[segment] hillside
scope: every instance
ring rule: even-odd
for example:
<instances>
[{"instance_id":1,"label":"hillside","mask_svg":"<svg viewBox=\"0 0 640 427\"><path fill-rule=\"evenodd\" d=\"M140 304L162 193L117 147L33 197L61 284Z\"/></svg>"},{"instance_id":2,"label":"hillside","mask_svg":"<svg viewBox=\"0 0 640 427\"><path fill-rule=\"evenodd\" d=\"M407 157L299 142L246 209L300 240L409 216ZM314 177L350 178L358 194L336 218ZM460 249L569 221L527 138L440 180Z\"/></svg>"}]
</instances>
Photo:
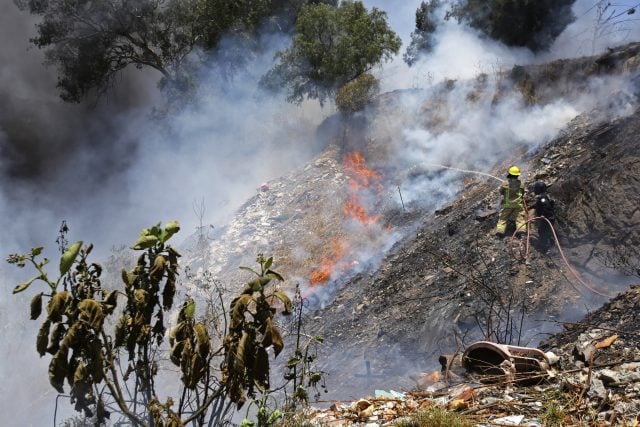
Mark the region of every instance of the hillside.
<instances>
[{"instance_id":1,"label":"hillside","mask_svg":"<svg viewBox=\"0 0 640 427\"><path fill-rule=\"evenodd\" d=\"M298 284L307 303L305 331L325 337L320 356L327 378L328 400L353 400L377 388L409 390L415 388L421 372L437 369L439 355L456 351L481 338L534 346L565 322L574 322L634 282L620 272L621 264L636 262L623 256L638 243L639 162L636 144L640 121L635 93L639 46L632 44L602 56L506 70L492 76L482 74L472 81L446 81L428 90L402 91L382 95L369 110L346 121L331 117L319 129L314 143L328 147L305 167L261 185L226 227L192 237L187 253L187 264L196 279L186 286L189 293L198 293L204 272L223 280L232 293L246 277L237 267L252 264L257 252L274 255L277 270L287 278L281 287L291 294ZM521 166L526 187L543 179L557 203L557 233L566 264L558 248L540 252L533 227L529 240L496 239L493 232L497 218L497 187L510 163Z\"/></svg>"}]
</instances>

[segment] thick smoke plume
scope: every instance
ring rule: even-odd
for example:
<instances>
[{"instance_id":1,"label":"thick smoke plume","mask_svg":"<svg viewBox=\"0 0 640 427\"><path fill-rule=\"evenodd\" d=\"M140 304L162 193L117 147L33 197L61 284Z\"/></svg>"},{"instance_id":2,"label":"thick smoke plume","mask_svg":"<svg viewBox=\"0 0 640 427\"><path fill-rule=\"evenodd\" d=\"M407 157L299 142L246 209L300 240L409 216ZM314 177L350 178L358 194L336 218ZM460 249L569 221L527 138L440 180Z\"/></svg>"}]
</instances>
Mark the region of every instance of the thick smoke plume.
<instances>
[{"instance_id":1,"label":"thick smoke plume","mask_svg":"<svg viewBox=\"0 0 640 427\"><path fill-rule=\"evenodd\" d=\"M28 39L34 35L34 20L19 12L10 0L0 3L0 207L1 247L4 253L27 251L30 247L45 245L48 258L56 260L55 238L61 219L70 224L70 239L96 242L98 254L104 257L111 245L130 244L142 227L173 218L181 220L186 236L199 224L193 212L193 201L204 199L207 208L204 222L220 226L262 182L276 177L308 160L317 148L312 142L316 127L328 113L313 106L293 107L280 98L266 97L257 91L257 80L271 65L274 50L283 47L287 40L269 39L269 48L232 80L221 81L214 69L204 77L202 103L158 123L150 115L151 109L161 101L155 86L158 76L152 72L133 70L124 73L114 92L102 100L79 105L63 104L57 96L55 68L45 68L43 53L29 46ZM403 143L395 158L398 166L425 168L427 163L456 163L483 170L517 143L532 147L551 138L569 119L595 105L593 100L605 93L624 88L624 81L594 81L592 97L562 100L537 108L523 108L517 99L507 99L491 111L483 101L471 108L462 103L464 85L457 86L444 98L450 112L444 130L437 132L418 121L389 126ZM593 41L593 1L580 0L573 8L578 20L564 32L548 54L536 57L524 49L510 50L450 21L436 30L436 50L410 69L398 58L377 72L385 90L426 88L427 93L416 98L408 94L401 99L409 114L444 79L469 79L520 64L599 51L637 36L636 30L612 32ZM25 277L3 262L0 266L4 292L0 293L0 322L4 334L0 347L1 411L14 417L8 425L44 425L50 423L56 395L46 380L47 359L38 359L34 348L36 329L28 319L28 295L11 296L10 289ZM441 178L401 182L408 201L422 199L425 193L438 195L431 202L435 207L456 195L459 174L446 171ZM407 44L419 1L370 0L366 5L379 7L389 12L389 21ZM67 402L62 400L58 420L70 415Z\"/></svg>"}]
</instances>

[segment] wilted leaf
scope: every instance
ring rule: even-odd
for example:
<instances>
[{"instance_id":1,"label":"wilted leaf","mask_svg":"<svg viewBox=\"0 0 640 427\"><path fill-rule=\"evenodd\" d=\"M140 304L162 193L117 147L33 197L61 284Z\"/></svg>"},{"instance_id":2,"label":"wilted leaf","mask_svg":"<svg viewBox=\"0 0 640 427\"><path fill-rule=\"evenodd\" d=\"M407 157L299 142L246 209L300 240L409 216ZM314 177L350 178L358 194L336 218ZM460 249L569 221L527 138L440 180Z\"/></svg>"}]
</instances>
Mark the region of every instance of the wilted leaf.
<instances>
[{"instance_id":1,"label":"wilted leaf","mask_svg":"<svg viewBox=\"0 0 640 427\"><path fill-rule=\"evenodd\" d=\"M28 281L18 285L14 288L13 293L14 294L21 292L27 289L33 282L41 277L42 276L36 276Z\"/></svg>"},{"instance_id":2,"label":"wilted leaf","mask_svg":"<svg viewBox=\"0 0 640 427\"><path fill-rule=\"evenodd\" d=\"M184 315L187 319L191 319L194 317L195 313L195 302L193 299L189 298L185 303L185 305L183 309L184 311Z\"/></svg>"},{"instance_id":3,"label":"wilted leaf","mask_svg":"<svg viewBox=\"0 0 640 427\"><path fill-rule=\"evenodd\" d=\"M101 306L98 302L92 299L85 299L79 303L78 308L79 312L80 310L79 320L85 322L90 325L93 329L97 330L101 329L104 316Z\"/></svg>"},{"instance_id":4,"label":"wilted leaf","mask_svg":"<svg viewBox=\"0 0 640 427\"><path fill-rule=\"evenodd\" d=\"M247 287L251 289L252 292L257 292L261 291L264 287L266 285L271 281L271 279L266 277L258 277L253 280L247 283Z\"/></svg>"},{"instance_id":5,"label":"wilted leaf","mask_svg":"<svg viewBox=\"0 0 640 427\"><path fill-rule=\"evenodd\" d=\"M103 307L103 311L108 315L111 314L116 307L117 305L117 301L118 293L117 291L113 291L109 293L108 293L102 302Z\"/></svg>"},{"instance_id":6,"label":"wilted leaf","mask_svg":"<svg viewBox=\"0 0 640 427\"><path fill-rule=\"evenodd\" d=\"M60 291L53 295L48 304L48 315L49 319L53 322L60 322L65 311L68 303L72 297L71 296L68 291Z\"/></svg>"},{"instance_id":7,"label":"wilted leaf","mask_svg":"<svg viewBox=\"0 0 640 427\"><path fill-rule=\"evenodd\" d=\"M245 368L245 352L249 351L250 343L249 334L243 330L242 336L237 346L235 354L234 363L234 369L239 375L243 375Z\"/></svg>"},{"instance_id":8,"label":"wilted leaf","mask_svg":"<svg viewBox=\"0 0 640 427\"><path fill-rule=\"evenodd\" d=\"M277 357L283 349L284 348L284 344L283 339L278 329L275 325L272 325L271 331L272 335L272 343L274 350L274 357Z\"/></svg>"},{"instance_id":9,"label":"wilted leaf","mask_svg":"<svg viewBox=\"0 0 640 427\"><path fill-rule=\"evenodd\" d=\"M68 351L67 348L61 348L52 359L49 366L49 376L50 384L60 393L64 393L64 379L66 376L68 368L68 363L67 359L68 355Z\"/></svg>"},{"instance_id":10,"label":"wilted leaf","mask_svg":"<svg viewBox=\"0 0 640 427\"><path fill-rule=\"evenodd\" d=\"M171 349L170 355L170 359L176 366L180 366L181 364L181 358L184 347L184 345L185 341L179 341L175 343Z\"/></svg>"},{"instance_id":11,"label":"wilted leaf","mask_svg":"<svg viewBox=\"0 0 640 427\"><path fill-rule=\"evenodd\" d=\"M266 277L272 280L284 281L284 278L278 273L272 270L268 270L265 274L265 278Z\"/></svg>"},{"instance_id":12,"label":"wilted leaf","mask_svg":"<svg viewBox=\"0 0 640 427\"><path fill-rule=\"evenodd\" d=\"M140 289L136 289L134 292L134 298L137 304L142 306L146 305L147 298L148 294L146 290Z\"/></svg>"},{"instance_id":13,"label":"wilted leaf","mask_svg":"<svg viewBox=\"0 0 640 427\"><path fill-rule=\"evenodd\" d=\"M149 233L148 229L143 230L131 249L138 250L147 249L153 247L158 241L158 237Z\"/></svg>"},{"instance_id":14,"label":"wilted leaf","mask_svg":"<svg viewBox=\"0 0 640 427\"><path fill-rule=\"evenodd\" d=\"M49 345L46 349L47 352L53 355L56 354L60 347L60 343L64 336L66 329L63 323L56 323L53 327L50 334L49 341Z\"/></svg>"},{"instance_id":15,"label":"wilted leaf","mask_svg":"<svg viewBox=\"0 0 640 427\"><path fill-rule=\"evenodd\" d=\"M254 370L254 381L256 385L263 392L269 389L269 365L268 354L263 347L258 347L256 354Z\"/></svg>"},{"instance_id":16,"label":"wilted leaf","mask_svg":"<svg viewBox=\"0 0 640 427\"><path fill-rule=\"evenodd\" d=\"M89 352L91 359L91 363L89 367L92 377L93 383L99 383L104 377L104 372L103 368L104 364L104 358L102 353L101 344L98 340L93 340L89 348Z\"/></svg>"},{"instance_id":17,"label":"wilted leaf","mask_svg":"<svg viewBox=\"0 0 640 427\"><path fill-rule=\"evenodd\" d=\"M78 323L75 323L67 330L65 335L60 346L62 348L75 348L78 343L83 337L82 324Z\"/></svg>"},{"instance_id":18,"label":"wilted leaf","mask_svg":"<svg viewBox=\"0 0 640 427\"><path fill-rule=\"evenodd\" d=\"M43 294L42 292L33 297L30 303L30 316L31 320L36 320L40 315L42 311L42 298Z\"/></svg>"},{"instance_id":19,"label":"wilted leaf","mask_svg":"<svg viewBox=\"0 0 640 427\"><path fill-rule=\"evenodd\" d=\"M276 291L272 294L282 301L284 305L284 309L283 313L284 315L288 315L292 314L292 303L288 296L283 292L281 291Z\"/></svg>"},{"instance_id":20,"label":"wilted leaf","mask_svg":"<svg viewBox=\"0 0 640 427\"><path fill-rule=\"evenodd\" d=\"M79 252L83 242L82 241L78 241L67 247L69 248L65 251L60 260L60 275L63 276L68 272L76 258Z\"/></svg>"},{"instance_id":21,"label":"wilted leaf","mask_svg":"<svg viewBox=\"0 0 640 427\"><path fill-rule=\"evenodd\" d=\"M161 255L157 255L154 261L154 264L149 272L149 277L152 282L156 284L161 280L164 274L166 262L166 258Z\"/></svg>"},{"instance_id":22,"label":"wilted leaf","mask_svg":"<svg viewBox=\"0 0 640 427\"><path fill-rule=\"evenodd\" d=\"M190 381L186 386L191 389L194 389L200 380L205 376L206 372L206 365L203 358L201 357L199 353L195 352L192 356L190 369L191 375Z\"/></svg>"},{"instance_id":23,"label":"wilted leaf","mask_svg":"<svg viewBox=\"0 0 640 427\"><path fill-rule=\"evenodd\" d=\"M230 310L231 312L230 316L231 318L230 329L235 329L239 327L244 321L244 314L248 304L254 299L250 296L252 295L244 294L239 297L233 300L231 304Z\"/></svg>"},{"instance_id":24,"label":"wilted leaf","mask_svg":"<svg viewBox=\"0 0 640 427\"><path fill-rule=\"evenodd\" d=\"M46 353L48 342L49 331L51 322L47 319L42 325L39 331L37 336L36 347L37 351L41 357Z\"/></svg>"},{"instance_id":25,"label":"wilted leaf","mask_svg":"<svg viewBox=\"0 0 640 427\"><path fill-rule=\"evenodd\" d=\"M114 343L115 347L119 347L123 345L125 341L127 332L128 315L122 314L118 319L115 326L115 338Z\"/></svg>"},{"instance_id":26,"label":"wilted leaf","mask_svg":"<svg viewBox=\"0 0 640 427\"><path fill-rule=\"evenodd\" d=\"M121 274L122 279L125 285L126 289L128 289L132 286L133 286L138 276L137 274L127 272L125 269L122 269Z\"/></svg>"},{"instance_id":27,"label":"wilted leaf","mask_svg":"<svg viewBox=\"0 0 640 427\"><path fill-rule=\"evenodd\" d=\"M192 350L191 345L189 340L185 340L184 343L183 350L180 357L181 361L180 367L183 374L182 380L185 385L192 384L193 376L191 370L191 364Z\"/></svg>"},{"instance_id":28,"label":"wilted leaf","mask_svg":"<svg viewBox=\"0 0 640 427\"><path fill-rule=\"evenodd\" d=\"M162 242L166 242L168 240L181 229L180 228L178 221L174 220L168 222L165 226L164 231L162 234Z\"/></svg>"},{"instance_id":29,"label":"wilted leaf","mask_svg":"<svg viewBox=\"0 0 640 427\"><path fill-rule=\"evenodd\" d=\"M162 295L163 301L163 309L167 310L171 309L176 290L176 278L173 272L169 271L167 275L167 279L164 287Z\"/></svg>"},{"instance_id":30,"label":"wilted leaf","mask_svg":"<svg viewBox=\"0 0 640 427\"><path fill-rule=\"evenodd\" d=\"M196 338L196 351L205 361L208 356L210 351L210 341L206 326L202 323L198 323L194 325L194 334Z\"/></svg>"},{"instance_id":31,"label":"wilted leaf","mask_svg":"<svg viewBox=\"0 0 640 427\"><path fill-rule=\"evenodd\" d=\"M79 362L74 372L73 382L74 384L78 382L86 382L87 378L87 370L85 365L81 362Z\"/></svg>"},{"instance_id":32,"label":"wilted leaf","mask_svg":"<svg viewBox=\"0 0 640 427\"><path fill-rule=\"evenodd\" d=\"M272 345L273 343L273 325L271 319L272 318L267 318L265 323L265 328L262 341L261 344L266 348Z\"/></svg>"},{"instance_id":33,"label":"wilted leaf","mask_svg":"<svg viewBox=\"0 0 640 427\"><path fill-rule=\"evenodd\" d=\"M599 349L606 348L612 345L615 340L620 336L617 335L613 335L599 342L595 345L595 348Z\"/></svg>"}]
</instances>

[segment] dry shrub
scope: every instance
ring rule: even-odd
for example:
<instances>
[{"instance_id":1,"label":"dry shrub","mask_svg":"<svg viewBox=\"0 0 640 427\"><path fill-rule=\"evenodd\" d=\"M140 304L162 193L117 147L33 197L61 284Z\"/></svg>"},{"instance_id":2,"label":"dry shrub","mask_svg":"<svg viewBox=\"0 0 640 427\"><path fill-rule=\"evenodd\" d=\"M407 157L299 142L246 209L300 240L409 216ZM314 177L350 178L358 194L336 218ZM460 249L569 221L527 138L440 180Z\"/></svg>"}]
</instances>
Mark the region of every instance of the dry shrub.
<instances>
[{"instance_id":1,"label":"dry shrub","mask_svg":"<svg viewBox=\"0 0 640 427\"><path fill-rule=\"evenodd\" d=\"M362 110L378 94L380 89L378 80L370 74L366 73L360 75L355 79L347 83L339 89L336 95L336 105L339 111L344 114L351 114Z\"/></svg>"}]
</instances>

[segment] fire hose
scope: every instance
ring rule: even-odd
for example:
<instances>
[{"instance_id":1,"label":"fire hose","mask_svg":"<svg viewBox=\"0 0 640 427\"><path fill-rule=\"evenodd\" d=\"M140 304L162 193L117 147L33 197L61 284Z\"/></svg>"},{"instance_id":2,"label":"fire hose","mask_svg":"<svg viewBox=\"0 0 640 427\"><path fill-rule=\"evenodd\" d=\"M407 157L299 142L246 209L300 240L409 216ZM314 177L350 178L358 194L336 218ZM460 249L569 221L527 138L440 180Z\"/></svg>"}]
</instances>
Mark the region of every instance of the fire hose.
<instances>
[{"instance_id":1,"label":"fire hose","mask_svg":"<svg viewBox=\"0 0 640 427\"><path fill-rule=\"evenodd\" d=\"M547 218L543 216L538 216L526 220L526 222L518 227L516 229L512 235L510 247L512 258L517 259L513 251L513 243L520 228L525 227L527 228L526 247L524 256L520 252L521 258L528 259L530 234L528 225L536 221L546 221L552 233L556 247L557 247L560 255L567 269L571 274L580 284L593 293L608 298L613 298L613 296L599 291L583 280L575 269L571 265L565 255L552 222ZM526 203L524 203L524 208L528 215Z\"/></svg>"},{"instance_id":2,"label":"fire hose","mask_svg":"<svg viewBox=\"0 0 640 427\"><path fill-rule=\"evenodd\" d=\"M517 259L513 250L513 243L516 236L522 227L526 227L526 242L524 256L522 253L522 247L520 244L520 258L526 260L529 254L530 238L529 224L538 221L546 221L549 226L553 236L555 244L564 263L570 273L580 284L593 293L608 298L614 297L599 291L584 281L571 265L565 255L557 235L555 228L549 219L543 216L528 218L528 209L525 201L523 199L523 203L527 219L525 223L516 228L511 237L510 251L513 258ZM433 166L445 169L453 170L461 172L482 175L503 182L505 181L500 178L484 172L462 169L444 165L432 163L424 163L428 166Z\"/></svg>"}]
</instances>

